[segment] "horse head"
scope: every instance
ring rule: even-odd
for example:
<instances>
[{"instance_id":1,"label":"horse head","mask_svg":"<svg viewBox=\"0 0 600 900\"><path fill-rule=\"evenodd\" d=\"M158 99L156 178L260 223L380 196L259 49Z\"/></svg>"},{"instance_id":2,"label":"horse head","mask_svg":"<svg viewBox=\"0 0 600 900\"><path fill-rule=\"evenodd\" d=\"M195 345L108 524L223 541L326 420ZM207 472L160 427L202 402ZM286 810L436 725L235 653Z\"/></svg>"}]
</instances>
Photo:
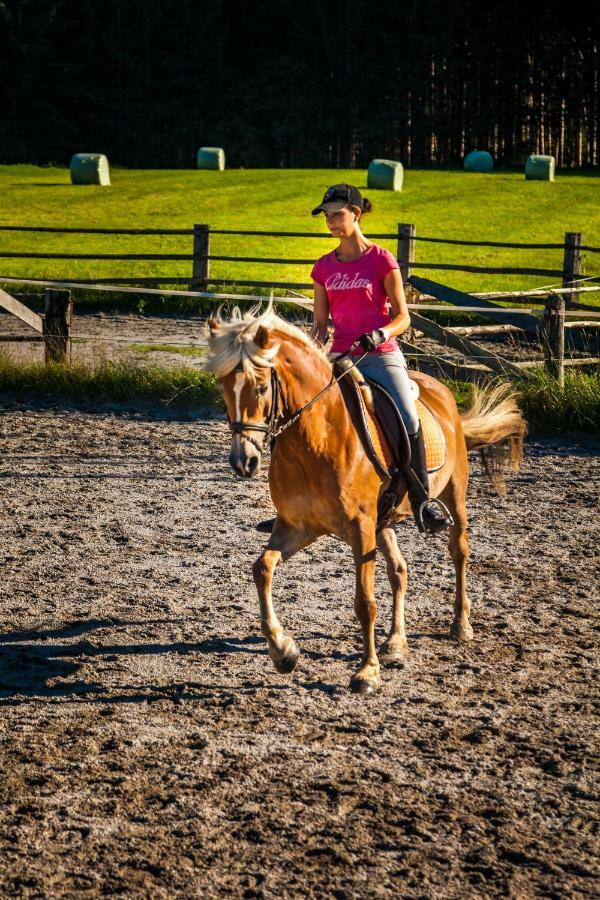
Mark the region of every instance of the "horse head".
<instances>
[{"instance_id":1,"label":"horse head","mask_svg":"<svg viewBox=\"0 0 600 900\"><path fill-rule=\"evenodd\" d=\"M279 384L275 368L274 361L279 345L270 328L262 323L256 327L232 328L233 323L245 323L243 317L224 324L220 319L209 319L209 354L207 365L217 376L219 389L224 399L232 435L232 444L228 460L236 474L250 479L260 472L265 445L277 418L279 407Z\"/></svg>"}]
</instances>

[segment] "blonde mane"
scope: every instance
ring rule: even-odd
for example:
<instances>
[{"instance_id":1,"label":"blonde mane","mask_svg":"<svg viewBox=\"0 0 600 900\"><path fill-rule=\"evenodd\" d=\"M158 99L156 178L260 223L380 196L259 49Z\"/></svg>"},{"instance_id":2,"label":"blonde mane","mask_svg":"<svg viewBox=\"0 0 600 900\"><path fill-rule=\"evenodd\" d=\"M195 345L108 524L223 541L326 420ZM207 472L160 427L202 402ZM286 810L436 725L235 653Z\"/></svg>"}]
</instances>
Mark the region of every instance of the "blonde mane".
<instances>
[{"instance_id":1,"label":"blonde mane","mask_svg":"<svg viewBox=\"0 0 600 900\"><path fill-rule=\"evenodd\" d=\"M302 343L326 359L325 355L310 337L298 328L280 317L274 312L272 296L264 312L260 312L260 306L256 306L243 313L238 307L234 308L230 320L222 320L219 312L208 328L208 346L209 350L205 365L206 369L216 374L217 378L222 378L237 368L241 367L247 380L254 383L257 368L272 367L276 356L280 348L280 341L267 348L259 347L255 342L256 333L260 325L275 333L275 337L288 337Z\"/></svg>"}]
</instances>

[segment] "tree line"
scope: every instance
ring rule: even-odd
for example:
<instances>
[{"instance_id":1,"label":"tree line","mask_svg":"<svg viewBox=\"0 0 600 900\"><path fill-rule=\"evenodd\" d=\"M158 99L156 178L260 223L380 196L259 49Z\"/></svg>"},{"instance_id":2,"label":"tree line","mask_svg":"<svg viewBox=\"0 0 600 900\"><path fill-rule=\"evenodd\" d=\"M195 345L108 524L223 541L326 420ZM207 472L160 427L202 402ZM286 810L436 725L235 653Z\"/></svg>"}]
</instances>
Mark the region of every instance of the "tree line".
<instances>
[{"instance_id":1,"label":"tree line","mask_svg":"<svg viewBox=\"0 0 600 900\"><path fill-rule=\"evenodd\" d=\"M377 0L261 0L152 0L0 0L0 162L67 163L73 152L105 152L112 164L140 167L191 167L198 145L223 146L229 167L365 167L373 156L398 159L408 166L458 164L470 149L488 149L500 165L522 165L529 152L554 154L560 167L598 166L599 60L598 7L592 4L587 14L552 0L541 6L509 0L497 5L465 0Z\"/></svg>"}]
</instances>

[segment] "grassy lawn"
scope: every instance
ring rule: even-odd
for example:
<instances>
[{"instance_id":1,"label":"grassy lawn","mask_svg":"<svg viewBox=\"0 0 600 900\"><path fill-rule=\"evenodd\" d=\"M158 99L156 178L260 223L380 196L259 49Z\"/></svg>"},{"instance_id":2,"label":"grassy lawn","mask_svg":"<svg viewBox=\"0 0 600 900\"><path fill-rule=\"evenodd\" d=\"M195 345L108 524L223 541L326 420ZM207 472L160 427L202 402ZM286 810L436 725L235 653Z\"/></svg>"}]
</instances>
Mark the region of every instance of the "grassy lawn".
<instances>
[{"instance_id":1,"label":"grassy lawn","mask_svg":"<svg viewBox=\"0 0 600 900\"><path fill-rule=\"evenodd\" d=\"M127 403L134 407L140 403L155 403L165 407L198 409L203 406L221 404L214 376L204 370L171 366L141 365L133 361L101 361L94 364L78 363L68 364L18 363L0 349L0 394L7 394L13 399L28 402L35 397L50 402L64 400L79 403Z\"/></svg>"},{"instance_id":2,"label":"grassy lawn","mask_svg":"<svg viewBox=\"0 0 600 900\"><path fill-rule=\"evenodd\" d=\"M555 183L525 181L523 173L497 172L490 175L469 174L456 170L408 170L402 193L367 190L365 170L228 170L223 172L176 170L162 171L111 169L112 187L72 186L67 168L0 166L0 224L81 227L189 228L195 223L209 223L212 227L326 233L323 220L309 215L330 182L349 181L358 185L372 200L375 211L365 219L365 232L396 232L398 222L416 223L417 235L472 240L499 240L523 242L561 242L566 231L583 231L584 243L600 247L600 205L598 201L599 179L592 174L559 174ZM333 247L331 239L213 236L211 253L303 259L303 265L279 265L213 262L210 270L214 277L308 282L312 260ZM191 253L191 237L66 235L0 232L0 251L108 253ZM61 279L124 277L190 276L191 261L0 260L0 275ZM418 243L417 261L481 265L562 268L562 251L463 247ZM486 275L418 270L420 274L468 291L512 290L547 285L557 280L550 277ZM600 268L600 255L588 254L584 259L585 272L595 274ZM394 251L396 241L380 241Z\"/></svg>"}]
</instances>

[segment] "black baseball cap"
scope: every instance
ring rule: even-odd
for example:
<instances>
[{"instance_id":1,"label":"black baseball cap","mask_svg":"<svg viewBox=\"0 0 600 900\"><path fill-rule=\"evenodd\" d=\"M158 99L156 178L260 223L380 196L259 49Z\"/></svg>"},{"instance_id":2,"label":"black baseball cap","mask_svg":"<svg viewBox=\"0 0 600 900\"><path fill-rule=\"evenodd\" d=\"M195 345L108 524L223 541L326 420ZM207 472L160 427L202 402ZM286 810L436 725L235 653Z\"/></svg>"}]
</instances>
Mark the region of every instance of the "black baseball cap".
<instances>
[{"instance_id":1,"label":"black baseball cap","mask_svg":"<svg viewBox=\"0 0 600 900\"><path fill-rule=\"evenodd\" d=\"M363 198L361 193L355 186L345 183L340 183L332 186L328 188L323 197L321 204L312 210L312 215L315 216L324 211L337 211L349 206L357 206L362 212L363 206Z\"/></svg>"}]
</instances>

